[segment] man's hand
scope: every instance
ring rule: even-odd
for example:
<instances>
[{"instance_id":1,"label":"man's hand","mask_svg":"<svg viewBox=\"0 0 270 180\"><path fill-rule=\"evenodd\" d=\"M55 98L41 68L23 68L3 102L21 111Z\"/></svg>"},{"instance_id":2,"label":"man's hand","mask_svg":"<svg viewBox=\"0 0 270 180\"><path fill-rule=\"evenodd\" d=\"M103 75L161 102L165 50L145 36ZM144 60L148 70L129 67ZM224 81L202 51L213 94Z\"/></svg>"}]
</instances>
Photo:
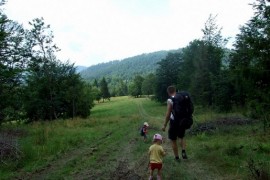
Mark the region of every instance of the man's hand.
<instances>
[{"instance_id":1,"label":"man's hand","mask_svg":"<svg viewBox=\"0 0 270 180\"><path fill-rule=\"evenodd\" d=\"M166 130L166 126L165 125L162 127L162 131L165 131Z\"/></svg>"}]
</instances>

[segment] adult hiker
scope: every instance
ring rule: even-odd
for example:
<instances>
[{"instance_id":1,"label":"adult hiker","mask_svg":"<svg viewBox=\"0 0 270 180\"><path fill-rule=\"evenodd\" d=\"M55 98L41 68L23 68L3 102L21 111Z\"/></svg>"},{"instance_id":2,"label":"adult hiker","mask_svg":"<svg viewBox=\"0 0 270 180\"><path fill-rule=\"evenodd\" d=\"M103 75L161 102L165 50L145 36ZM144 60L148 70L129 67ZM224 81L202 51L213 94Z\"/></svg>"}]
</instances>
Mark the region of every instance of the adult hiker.
<instances>
[{"instance_id":1,"label":"adult hiker","mask_svg":"<svg viewBox=\"0 0 270 180\"><path fill-rule=\"evenodd\" d=\"M167 92L170 98L167 101L167 110L164 125L162 129L164 132L166 129L167 124L170 122L169 125L168 136L172 143L172 147L176 161L180 161L178 151L177 140L179 137L180 141L180 145L182 150L182 156L183 160L188 158L186 152L186 142L184 138L186 129L190 128L193 122L192 117L193 109L193 105L189 95L187 92L184 92L176 93L176 89L174 86L170 86L167 88Z\"/></svg>"}]
</instances>

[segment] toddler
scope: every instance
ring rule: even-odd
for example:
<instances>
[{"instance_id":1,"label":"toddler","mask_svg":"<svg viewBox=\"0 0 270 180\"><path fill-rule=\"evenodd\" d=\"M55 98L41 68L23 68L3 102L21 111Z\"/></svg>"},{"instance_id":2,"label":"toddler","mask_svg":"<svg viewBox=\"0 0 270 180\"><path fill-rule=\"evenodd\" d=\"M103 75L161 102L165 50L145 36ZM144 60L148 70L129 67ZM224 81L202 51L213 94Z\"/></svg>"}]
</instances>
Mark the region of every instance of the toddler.
<instances>
[{"instance_id":1,"label":"toddler","mask_svg":"<svg viewBox=\"0 0 270 180\"><path fill-rule=\"evenodd\" d=\"M146 122L144 122L144 124L142 128L141 129L141 136L145 137L144 138L144 142L146 142L147 138L147 135L148 131L147 130L149 126L150 125Z\"/></svg>"},{"instance_id":2,"label":"toddler","mask_svg":"<svg viewBox=\"0 0 270 180\"><path fill-rule=\"evenodd\" d=\"M149 149L150 163L150 175L149 180L152 180L153 178L153 174L155 169L157 169L158 170L157 175L157 180L161 180L162 161L163 156L165 156L165 152L162 146L161 147L162 141L162 136L159 134L155 134L153 138L153 145L151 145Z\"/></svg>"}]
</instances>

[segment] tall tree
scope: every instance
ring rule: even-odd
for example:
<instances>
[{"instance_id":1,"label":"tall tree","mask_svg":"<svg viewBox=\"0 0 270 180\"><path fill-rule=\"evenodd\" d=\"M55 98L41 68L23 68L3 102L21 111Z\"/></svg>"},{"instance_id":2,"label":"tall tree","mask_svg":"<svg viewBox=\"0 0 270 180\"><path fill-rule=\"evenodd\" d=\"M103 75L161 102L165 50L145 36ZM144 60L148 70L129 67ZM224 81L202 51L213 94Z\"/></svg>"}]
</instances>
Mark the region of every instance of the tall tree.
<instances>
[{"instance_id":1,"label":"tall tree","mask_svg":"<svg viewBox=\"0 0 270 180\"><path fill-rule=\"evenodd\" d=\"M93 85L94 87L98 88L99 86L97 80L95 78Z\"/></svg>"},{"instance_id":2,"label":"tall tree","mask_svg":"<svg viewBox=\"0 0 270 180\"><path fill-rule=\"evenodd\" d=\"M238 34L236 38L235 49L230 66L231 70L235 77L235 87L237 92L241 92L246 95L240 98L242 99L235 99L246 105L247 101L251 108L250 109L254 117L264 117L269 116L270 92L270 59L269 61L270 53L270 8L269 3L265 0L257 0L253 5L253 9L255 10L254 15L245 25L240 28L240 34Z\"/></svg>"},{"instance_id":3,"label":"tall tree","mask_svg":"<svg viewBox=\"0 0 270 180\"><path fill-rule=\"evenodd\" d=\"M56 76L58 63L54 54L56 52L60 50L53 42L54 37L51 30L49 25L45 25L43 18L37 18L28 24L32 25L32 29L27 31L26 36L27 43L29 51L31 58L28 65L28 69L29 75L27 80L29 85L28 88L32 88L38 92L43 91L43 96L37 96L37 100L41 100L43 102L39 104L45 107L40 108L41 114L42 119L49 119L51 120L57 118L55 101L56 101L55 91L57 84L56 85L57 78ZM38 85L40 87L34 87Z\"/></svg>"},{"instance_id":4,"label":"tall tree","mask_svg":"<svg viewBox=\"0 0 270 180\"><path fill-rule=\"evenodd\" d=\"M131 85L129 90L130 94L131 95L135 97L140 97L138 96L142 95L142 85L144 78L142 76L138 75L136 75L134 79L132 84Z\"/></svg>"},{"instance_id":5,"label":"tall tree","mask_svg":"<svg viewBox=\"0 0 270 180\"><path fill-rule=\"evenodd\" d=\"M142 94L146 95L150 96L148 95L153 95L155 91L156 78L154 74L150 73L152 74L150 74L147 76L145 78L142 84Z\"/></svg>"},{"instance_id":6,"label":"tall tree","mask_svg":"<svg viewBox=\"0 0 270 180\"><path fill-rule=\"evenodd\" d=\"M111 96L108 88L108 85L105 78L104 76L99 84L100 84L100 89L103 100L103 103L105 99L111 100L110 99Z\"/></svg>"},{"instance_id":7,"label":"tall tree","mask_svg":"<svg viewBox=\"0 0 270 180\"><path fill-rule=\"evenodd\" d=\"M0 9L0 100L1 98L0 105L0 123L7 118L10 120L18 119L21 112L22 103L21 98L21 87L23 76L24 71L27 58L24 47L24 31L21 25L13 21L8 19L8 17L4 14L2 9ZM0 7L6 2L3 0L0 1Z\"/></svg>"},{"instance_id":8,"label":"tall tree","mask_svg":"<svg viewBox=\"0 0 270 180\"><path fill-rule=\"evenodd\" d=\"M203 34L204 34L202 39L203 41L213 45L213 46L218 47L225 47L223 46L227 44L228 39L222 37L221 33L222 29L222 28L217 25L217 15L213 16L214 15L210 14L206 22L205 23L204 28L202 30Z\"/></svg>"},{"instance_id":9,"label":"tall tree","mask_svg":"<svg viewBox=\"0 0 270 180\"><path fill-rule=\"evenodd\" d=\"M224 49L223 47L226 42L226 40L222 38L221 34L221 30L216 23L216 18L211 15L208 19L205 24L204 29L202 29L203 34L202 40L195 40L190 43L187 47L183 49L183 54L182 56L183 60L183 64L179 72L178 83L178 88L190 91L196 103L211 106L215 102L216 96L215 98L217 88L215 87L218 83L221 70L222 61L224 54Z\"/></svg>"},{"instance_id":10,"label":"tall tree","mask_svg":"<svg viewBox=\"0 0 270 180\"><path fill-rule=\"evenodd\" d=\"M90 114L90 110L93 105L93 98L89 95L91 88L88 88L82 81L80 77L76 72L76 70L73 64L69 64L69 62L63 63L55 57L55 52L59 51L59 49L53 42L53 35L48 24L46 26L43 19L34 19L30 24L33 28L26 33L26 43L28 47L29 54L31 55L28 65L28 70L26 78L25 91L25 110L27 115L30 120L51 120L61 117L71 117L80 116L85 117Z\"/></svg>"},{"instance_id":11,"label":"tall tree","mask_svg":"<svg viewBox=\"0 0 270 180\"><path fill-rule=\"evenodd\" d=\"M119 93L116 95L123 96L124 96L128 95L128 89L127 82L128 81L120 80L117 91Z\"/></svg>"},{"instance_id":12,"label":"tall tree","mask_svg":"<svg viewBox=\"0 0 270 180\"><path fill-rule=\"evenodd\" d=\"M156 79L155 96L158 102L163 102L168 98L166 90L169 85L176 85L178 81L179 76L178 75L182 65L183 61L182 57L182 53L168 53L167 57L158 63L159 66L158 67L156 71Z\"/></svg>"}]
</instances>

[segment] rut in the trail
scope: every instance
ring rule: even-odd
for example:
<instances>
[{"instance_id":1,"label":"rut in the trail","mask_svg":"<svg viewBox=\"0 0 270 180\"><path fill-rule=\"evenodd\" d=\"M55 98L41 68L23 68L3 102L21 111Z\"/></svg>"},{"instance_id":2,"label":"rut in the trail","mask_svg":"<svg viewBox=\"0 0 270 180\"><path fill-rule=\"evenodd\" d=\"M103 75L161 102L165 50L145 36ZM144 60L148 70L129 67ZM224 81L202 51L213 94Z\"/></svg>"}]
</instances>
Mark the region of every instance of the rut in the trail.
<instances>
[{"instance_id":1,"label":"rut in the trail","mask_svg":"<svg viewBox=\"0 0 270 180\"><path fill-rule=\"evenodd\" d=\"M180 163L175 163L173 160L174 157L173 152L171 147L171 143L167 138L167 132L162 132L161 129L163 122L164 117L156 116L151 116L145 109L141 101L136 101L141 118L147 119L158 120L160 123L160 127L151 127L152 130L155 130L155 132L160 133L163 137L164 141L163 142L163 147L166 152L166 159L171 159L169 164L164 163L163 174L165 175L166 173L166 179L174 180L178 180L180 178L177 176L175 176L174 172L170 172L172 171L170 170L174 168L179 165L178 176L180 173L181 179L186 179L185 175L189 176L187 177L192 177L192 179L197 179L218 180L222 180L227 178L221 176L223 175L219 172L214 171L210 168L205 165L201 162L195 159L193 159L193 156L189 156L189 160L184 161L183 159ZM144 176L144 177L148 177L148 173ZM166 111L165 107L163 111Z\"/></svg>"},{"instance_id":2,"label":"rut in the trail","mask_svg":"<svg viewBox=\"0 0 270 180\"><path fill-rule=\"evenodd\" d=\"M101 143L107 139L112 133L113 132L107 132L104 136L100 137L96 142L95 145L79 148L77 148L68 152L62 156L58 159L48 164L47 166L37 170L35 172L21 175L18 179L47 179L47 177L63 167L66 164L70 162L79 157L87 156L92 155L97 151L97 147L99 143Z\"/></svg>"},{"instance_id":3,"label":"rut in the trail","mask_svg":"<svg viewBox=\"0 0 270 180\"><path fill-rule=\"evenodd\" d=\"M140 180L148 178L147 164L148 166L148 158L147 154L144 154L134 162L130 157L133 153L134 147L138 146L140 139L135 136L123 146L119 147L119 152L125 152L127 155L117 158L116 162L112 162L116 165L114 170L107 172L113 180L123 180L127 179L132 180ZM163 147L167 152L167 156L164 158L168 160L164 164L164 168L163 173L166 174L166 179L171 179L169 180L178 179L172 171L170 170L176 166L179 166L179 170L178 174L186 174L194 179L205 179L202 177L207 177L207 179L222 179L219 172L213 172L203 164L190 156L190 159L187 161L183 161L179 164L175 164L173 161L173 156L170 142L166 140L166 133L160 131L160 127L152 127L155 131L161 133L165 140ZM106 141L110 136L113 132L107 132L104 136L100 137L93 146L87 146L75 149L68 152L54 161L50 162L47 166L40 169L35 172L28 174L24 174L16 179L48 179L51 175L56 173L67 164L71 162L76 159L80 159L80 157L95 155L96 151L98 151L98 145ZM73 179L102 179L104 175L100 172L94 167L90 167L84 169L69 177ZM137 109L141 117L142 118L154 120L161 120L163 117L155 117L150 115L144 108L142 102L138 100L136 102L138 109ZM136 131L138 123L130 127L132 131ZM109 149L102 153L106 154L109 150ZM162 125L163 121L160 121L160 126ZM185 179L184 175L182 179Z\"/></svg>"}]
</instances>

